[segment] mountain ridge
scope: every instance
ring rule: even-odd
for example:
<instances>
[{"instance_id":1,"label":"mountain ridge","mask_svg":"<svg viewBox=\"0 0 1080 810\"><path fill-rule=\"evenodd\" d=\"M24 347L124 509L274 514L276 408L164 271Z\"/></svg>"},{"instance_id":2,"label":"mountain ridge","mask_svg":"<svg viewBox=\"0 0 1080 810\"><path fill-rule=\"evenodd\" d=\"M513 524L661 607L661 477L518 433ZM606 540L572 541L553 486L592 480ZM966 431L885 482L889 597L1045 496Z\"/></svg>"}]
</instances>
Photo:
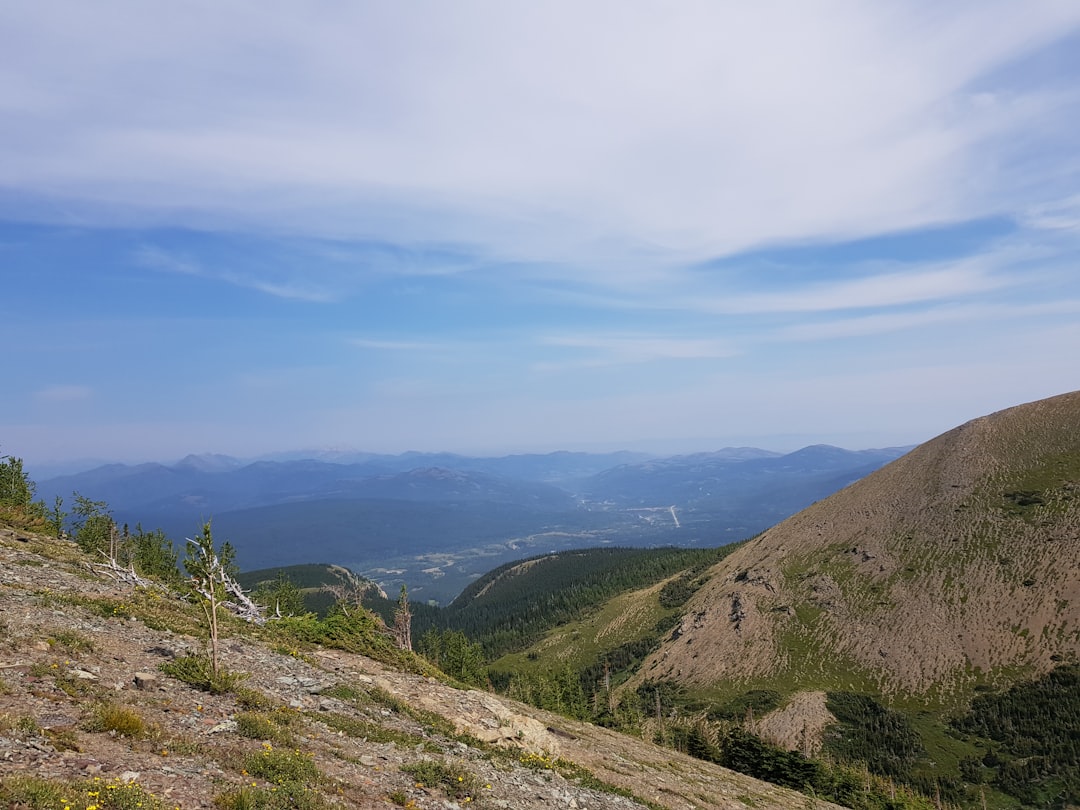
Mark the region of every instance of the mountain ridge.
<instances>
[{"instance_id":1,"label":"mountain ridge","mask_svg":"<svg viewBox=\"0 0 1080 810\"><path fill-rule=\"evenodd\" d=\"M557 550L607 544L638 546L678 545L685 547L726 544L748 537L894 458L902 449L854 451L818 446L784 455L753 448L727 448L707 453L643 461L634 455L562 453L482 459L414 453L343 464L310 459L259 461L235 468L229 460L190 457L175 465L106 466L79 476L69 476L38 482L38 495L49 503L74 491L107 505L118 523L160 528L173 538L191 537L210 518L237 549L245 568L304 563L313 557L334 561L375 577L392 593L402 584L444 604L483 571L516 558Z\"/></svg>"}]
</instances>

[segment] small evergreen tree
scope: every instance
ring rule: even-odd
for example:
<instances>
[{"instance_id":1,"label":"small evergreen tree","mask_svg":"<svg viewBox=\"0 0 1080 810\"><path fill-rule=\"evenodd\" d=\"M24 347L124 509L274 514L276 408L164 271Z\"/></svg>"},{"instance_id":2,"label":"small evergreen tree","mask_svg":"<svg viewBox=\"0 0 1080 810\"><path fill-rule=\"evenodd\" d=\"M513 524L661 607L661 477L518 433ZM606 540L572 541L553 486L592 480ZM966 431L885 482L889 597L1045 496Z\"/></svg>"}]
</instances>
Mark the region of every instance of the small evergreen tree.
<instances>
[{"instance_id":1,"label":"small evergreen tree","mask_svg":"<svg viewBox=\"0 0 1080 810\"><path fill-rule=\"evenodd\" d=\"M67 514L63 509L63 498L57 494L54 499L54 503L49 512L49 516L55 536L59 539L63 536L64 528L64 522Z\"/></svg>"},{"instance_id":2,"label":"small evergreen tree","mask_svg":"<svg viewBox=\"0 0 1080 810\"><path fill-rule=\"evenodd\" d=\"M219 674L219 640L218 609L222 601L226 599L225 584L226 573L222 562L214 546L211 529L211 523L207 522L195 540L189 539L184 565L207 622L212 676L216 678Z\"/></svg>"},{"instance_id":3,"label":"small evergreen tree","mask_svg":"<svg viewBox=\"0 0 1080 810\"><path fill-rule=\"evenodd\" d=\"M44 502L34 500L36 489L35 485L23 468L22 459L7 455L0 455L0 518L14 525L34 529L45 529L47 521Z\"/></svg>"},{"instance_id":4,"label":"small evergreen tree","mask_svg":"<svg viewBox=\"0 0 1080 810\"><path fill-rule=\"evenodd\" d=\"M73 512L75 517L74 528L75 541L84 552L95 555L105 554L116 560L115 547L115 526L106 501L94 501L75 492Z\"/></svg>"},{"instance_id":5,"label":"small evergreen tree","mask_svg":"<svg viewBox=\"0 0 1080 810\"><path fill-rule=\"evenodd\" d=\"M479 643L471 642L461 631L449 630L438 631L433 629L424 634L419 645L421 654L447 674L465 683L480 686L486 685L487 674L482 647Z\"/></svg>"},{"instance_id":6,"label":"small evergreen tree","mask_svg":"<svg viewBox=\"0 0 1080 810\"><path fill-rule=\"evenodd\" d=\"M148 532L142 529L141 524L137 524L134 534L130 535L127 544L132 564L141 575L154 577L166 583L179 584L181 578L178 566L178 556L173 544L160 529Z\"/></svg>"},{"instance_id":7,"label":"small evergreen tree","mask_svg":"<svg viewBox=\"0 0 1080 810\"><path fill-rule=\"evenodd\" d=\"M28 508L33 501L35 490L35 486L24 470L22 459L3 454L0 458L0 503L6 506L22 508Z\"/></svg>"},{"instance_id":8,"label":"small evergreen tree","mask_svg":"<svg viewBox=\"0 0 1080 810\"><path fill-rule=\"evenodd\" d=\"M270 615L287 616L300 616L307 613L301 590L283 571L279 571L276 578L273 582L261 583L255 590L253 594L254 600L265 607Z\"/></svg>"}]
</instances>

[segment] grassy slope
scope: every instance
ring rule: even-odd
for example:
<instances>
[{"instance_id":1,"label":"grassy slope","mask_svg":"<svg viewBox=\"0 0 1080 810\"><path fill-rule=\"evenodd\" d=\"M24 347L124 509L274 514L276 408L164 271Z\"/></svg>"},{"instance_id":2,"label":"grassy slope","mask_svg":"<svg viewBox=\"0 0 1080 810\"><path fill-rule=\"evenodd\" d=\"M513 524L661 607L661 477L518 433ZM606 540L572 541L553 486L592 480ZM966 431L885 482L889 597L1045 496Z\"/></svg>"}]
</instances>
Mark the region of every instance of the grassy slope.
<instances>
[{"instance_id":1,"label":"grassy slope","mask_svg":"<svg viewBox=\"0 0 1080 810\"><path fill-rule=\"evenodd\" d=\"M492 670L508 672L537 673L569 667L579 669L602 660L606 654L622 645L641 640L659 640L660 635L655 630L657 624L676 613L674 609L666 610L660 606L657 596L661 582L646 588L619 594L585 617L560 625L546 633L542 639L523 651L505 654L491 664Z\"/></svg>"},{"instance_id":2,"label":"grassy slope","mask_svg":"<svg viewBox=\"0 0 1080 810\"><path fill-rule=\"evenodd\" d=\"M963 706L977 687L1002 685L1019 676L1037 673L1080 652L1080 433L1080 394L1020 407L970 423L918 448L902 459L775 527L714 566L712 580L688 608L701 614L683 638L669 643L649 662L658 677L678 677L690 684L724 689L726 683L767 680L787 689L835 688L879 691L903 700L943 707Z\"/></svg>"}]
</instances>

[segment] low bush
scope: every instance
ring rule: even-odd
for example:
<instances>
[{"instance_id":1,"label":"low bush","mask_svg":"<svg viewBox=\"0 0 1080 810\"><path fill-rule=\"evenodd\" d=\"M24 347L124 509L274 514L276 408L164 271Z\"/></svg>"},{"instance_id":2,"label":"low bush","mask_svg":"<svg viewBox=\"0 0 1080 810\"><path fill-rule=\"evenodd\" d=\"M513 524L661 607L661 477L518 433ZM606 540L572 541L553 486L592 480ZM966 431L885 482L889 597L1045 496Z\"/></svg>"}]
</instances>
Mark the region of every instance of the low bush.
<instances>
[{"instance_id":1,"label":"low bush","mask_svg":"<svg viewBox=\"0 0 1080 810\"><path fill-rule=\"evenodd\" d=\"M449 797L459 801L464 799L473 800L481 790L479 778L455 763L432 759L425 759L409 765L402 766L401 770L414 778L419 786L440 789Z\"/></svg>"},{"instance_id":2,"label":"low bush","mask_svg":"<svg viewBox=\"0 0 1080 810\"><path fill-rule=\"evenodd\" d=\"M144 738L150 735L150 729L141 716L130 708L107 703L101 703L93 706L90 716L84 724L85 730L93 732L106 732L134 739Z\"/></svg>"},{"instance_id":3,"label":"low bush","mask_svg":"<svg viewBox=\"0 0 1080 810\"><path fill-rule=\"evenodd\" d=\"M281 786L297 783L302 784L316 780L319 774L312 757L296 749L275 749L269 742L264 742L262 749L247 756L244 761L244 769L253 776L262 778L276 785Z\"/></svg>"},{"instance_id":4,"label":"low bush","mask_svg":"<svg viewBox=\"0 0 1080 810\"><path fill-rule=\"evenodd\" d=\"M158 667L162 672L196 688L214 694L224 694L234 690L241 681L247 677L246 673L235 672L220 668L215 675L209 656L190 654L163 663Z\"/></svg>"}]
</instances>

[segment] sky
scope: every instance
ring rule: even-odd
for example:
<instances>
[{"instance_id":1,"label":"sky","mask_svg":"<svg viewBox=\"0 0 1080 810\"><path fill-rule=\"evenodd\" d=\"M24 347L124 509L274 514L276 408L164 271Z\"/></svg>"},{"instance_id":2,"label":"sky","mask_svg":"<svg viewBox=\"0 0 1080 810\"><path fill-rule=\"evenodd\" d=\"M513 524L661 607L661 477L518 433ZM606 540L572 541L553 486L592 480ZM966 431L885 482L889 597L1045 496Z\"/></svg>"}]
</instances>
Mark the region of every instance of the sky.
<instances>
[{"instance_id":1,"label":"sky","mask_svg":"<svg viewBox=\"0 0 1080 810\"><path fill-rule=\"evenodd\" d=\"M1073 0L921 2L714 2L432 0L369 2L58 0L0 6L0 450L38 465L80 459L166 461L205 451L249 458L282 450L449 451L469 454L628 449L674 454L745 444L784 451L815 443L861 448L915 444L991 411L1080 388L1080 5Z\"/></svg>"}]
</instances>

